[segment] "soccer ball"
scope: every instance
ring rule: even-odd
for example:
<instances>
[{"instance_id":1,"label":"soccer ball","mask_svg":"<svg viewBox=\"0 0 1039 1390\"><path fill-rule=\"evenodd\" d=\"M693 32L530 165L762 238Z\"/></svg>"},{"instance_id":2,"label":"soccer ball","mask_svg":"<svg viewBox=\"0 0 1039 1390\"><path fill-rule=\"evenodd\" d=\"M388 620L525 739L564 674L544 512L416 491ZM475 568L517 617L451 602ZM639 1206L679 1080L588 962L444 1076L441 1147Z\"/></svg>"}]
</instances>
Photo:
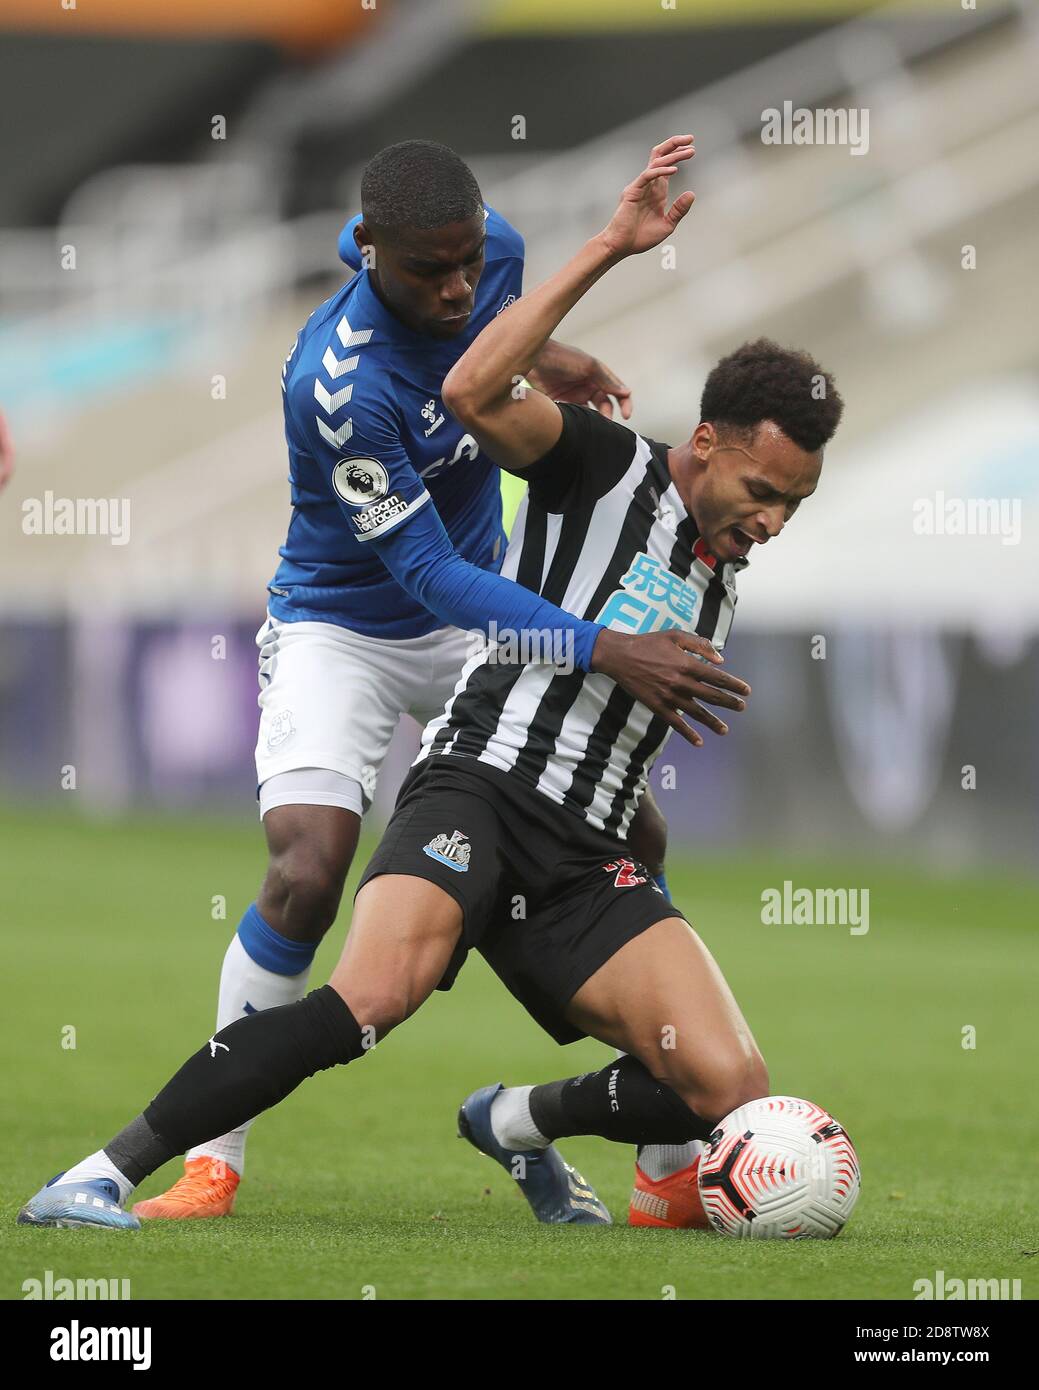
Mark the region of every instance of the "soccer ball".
<instances>
[{"instance_id":1,"label":"soccer ball","mask_svg":"<svg viewBox=\"0 0 1039 1390\"><path fill-rule=\"evenodd\" d=\"M774 1095L749 1102L726 1116L709 1137L698 1166L699 1193L708 1219L714 1231L747 1239L786 1239L831 1238L839 1233L855 1206L860 1190L860 1170L857 1156L848 1134L832 1116L809 1100Z\"/></svg>"}]
</instances>

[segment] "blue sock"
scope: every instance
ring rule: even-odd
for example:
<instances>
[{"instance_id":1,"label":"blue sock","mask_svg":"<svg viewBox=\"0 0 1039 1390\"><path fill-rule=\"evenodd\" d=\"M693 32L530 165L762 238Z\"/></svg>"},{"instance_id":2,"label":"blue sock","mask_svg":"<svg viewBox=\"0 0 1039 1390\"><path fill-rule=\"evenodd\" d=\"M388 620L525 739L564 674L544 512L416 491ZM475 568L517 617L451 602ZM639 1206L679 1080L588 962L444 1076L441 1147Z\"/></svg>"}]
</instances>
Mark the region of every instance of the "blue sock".
<instances>
[{"instance_id":1,"label":"blue sock","mask_svg":"<svg viewBox=\"0 0 1039 1390\"><path fill-rule=\"evenodd\" d=\"M671 895L667 882L665 872L662 870L659 875L654 876L654 882L660 890L667 902L671 903L673 901Z\"/></svg>"},{"instance_id":2,"label":"blue sock","mask_svg":"<svg viewBox=\"0 0 1039 1390\"><path fill-rule=\"evenodd\" d=\"M237 929L237 934L242 946L250 958L262 968L276 974L287 976L297 976L310 966L317 948L316 944L289 940L269 926L263 918L254 902L246 911Z\"/></svg>"}]
</instances>

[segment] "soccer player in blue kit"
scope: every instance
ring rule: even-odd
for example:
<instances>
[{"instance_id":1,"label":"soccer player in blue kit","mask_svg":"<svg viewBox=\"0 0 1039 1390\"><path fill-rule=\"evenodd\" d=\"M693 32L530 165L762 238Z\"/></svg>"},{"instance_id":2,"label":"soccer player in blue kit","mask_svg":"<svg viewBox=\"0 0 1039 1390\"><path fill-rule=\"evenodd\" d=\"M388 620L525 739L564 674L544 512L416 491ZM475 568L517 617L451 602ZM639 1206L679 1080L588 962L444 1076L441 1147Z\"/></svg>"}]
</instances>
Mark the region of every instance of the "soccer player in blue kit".
<instances>
[{"instance_id":1,"label":"soccer player in blue kit","mask_svg":"<svg viewBox=\"0 0 1039 1390\"><path fill-rule=\"evenodd\" d=\"M379 769L401 714L410 713L421 725L441 712L473 650L473 631L552 634L542 647L585 671L602 671L654 710L663 710L673 652L651 638L623 635L575 617L497 573L505 549L498 469L441 404L442 380L486 324L522 294L523 241L504 219L485 205L473 174L454 152L430 141L407 141L381 150L366 167L361 186L361 215L346 223L339 253L358 273L310 316L288 356L282 375L293 512L260 633L260 719L256 759L259 806L270 855L258 898L246 910L224 957L219 991L217 1029L251 1013L303 998L315 949L334 920ZM178 1219L229 1215L244 1165L248 1123L189 1151L184 1174L169 1191L134 1207L140 1217ZM591 404L609 415L612 396L630 416L629 391L602 364L579 350L549 341L529 379L556 400ZM662 876L666 831L658 810L646 796L629 834L633 852L655 876Z\"/></svg>"}]
</instances>

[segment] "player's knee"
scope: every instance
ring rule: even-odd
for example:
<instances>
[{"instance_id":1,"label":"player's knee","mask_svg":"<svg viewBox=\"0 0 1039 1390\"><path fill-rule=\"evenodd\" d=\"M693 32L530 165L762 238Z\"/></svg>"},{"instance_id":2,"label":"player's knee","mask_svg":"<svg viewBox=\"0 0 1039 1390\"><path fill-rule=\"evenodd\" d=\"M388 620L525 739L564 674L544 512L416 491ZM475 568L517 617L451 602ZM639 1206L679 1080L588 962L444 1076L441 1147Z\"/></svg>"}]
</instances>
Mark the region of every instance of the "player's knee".
<instances>
[{"instance_id":1,"label":"player's knee","mask_svg":"<svg viewBox=\"0 0 1039 1390\"><path fill-rule=\"evenodd\" d=\"M700 1088L692 1108L710 1123L715 1123L743 1104L769 1094L769 1077L762 1058L755 1050L751 1053L735 1055Z\"/></svg>"},{"instance_id":2,"label":"player's knee","mask_svg":"<svg viewBox=\"0 0 1039 1390\"><path fill-rule=\"evenodd\" d=\"M273 901L280 917L278 926L283 935L295 940L318 942L334 921L339 907L347 868L332 857L304 844L297 844L272 858L264 886L264 896Z\"/></svg>"},{"instance_id":3,"label":"player's knee","mask_svg":"<svg viewBox=\"0 0 1039 1390\"><path fill-rule=\"evenodd\" d=\"M344 982L333 977L332 983L348 1005L370 1047L378 1042L403 1021L415 1010L408 990L395 981L360 983L353 979Z\"/></svg>"},{"instance_id":4,"label":"player's knee","mask_svg":"<svg viewBox=\"0 0 1039 1390\"><path fill-rule=\"evenodd\" d=\"M725 1105L722 1115L727 1114L740 1106L769 1095L770 1091L768 1070L760 1053L754 1048L752 1053L745 1058L743 1065L733 1071L724 1099Z\"/></svg>"},{"instance_id":5,"label":"player's knee","mask_svg":"<svg viewBox=\"0 0 1039 1390\"><path fill-rule=\"evenodd\" d=\"M708 1123L714 1124L743 1104L769 1094L769 1076L762 1057L756 1048L745 1049L734 1047L723 1054L715 1057L706 1066L701 1058L684 1067L680 1061L668 1079L669 1083L695 1113Z\"/></svg>"}]
</instances>

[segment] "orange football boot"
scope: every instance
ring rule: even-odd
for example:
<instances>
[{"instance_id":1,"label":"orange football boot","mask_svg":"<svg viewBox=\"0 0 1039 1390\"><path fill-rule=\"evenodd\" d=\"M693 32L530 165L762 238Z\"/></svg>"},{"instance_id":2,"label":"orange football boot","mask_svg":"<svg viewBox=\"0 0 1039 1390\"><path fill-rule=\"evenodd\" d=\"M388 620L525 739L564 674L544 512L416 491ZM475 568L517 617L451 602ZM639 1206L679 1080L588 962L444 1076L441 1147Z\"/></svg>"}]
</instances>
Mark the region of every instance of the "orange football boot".
<instances>
[{"instance_id":1,"label":"orange football boot","mask_svg":"<svg viewBox=\"0 0 1039 1390\"><path fill-rule=\"evenodd\" d=\"M167 1219L172 1220L223 1217L231 1214L240 1176L220 1159L202 1156L185 1161L185 1173L170 1189L156 1197L136 1203L132 1209L134 1214L141 1219Z\"/></svg>"},{"instance_id":2,"label":"orange football boot","mask_svg":"<svg viewBox=\"0 0 1039 1390\"><path fill-rule=\"evenodd\" d=\"M651 1180L635 1162L635 1182L629 1206L629 1225L677 1229L710 1229L700 1198L697 1183L699 1154L689 1166L659 1180Z\"/></svg>"}]
</instances>

